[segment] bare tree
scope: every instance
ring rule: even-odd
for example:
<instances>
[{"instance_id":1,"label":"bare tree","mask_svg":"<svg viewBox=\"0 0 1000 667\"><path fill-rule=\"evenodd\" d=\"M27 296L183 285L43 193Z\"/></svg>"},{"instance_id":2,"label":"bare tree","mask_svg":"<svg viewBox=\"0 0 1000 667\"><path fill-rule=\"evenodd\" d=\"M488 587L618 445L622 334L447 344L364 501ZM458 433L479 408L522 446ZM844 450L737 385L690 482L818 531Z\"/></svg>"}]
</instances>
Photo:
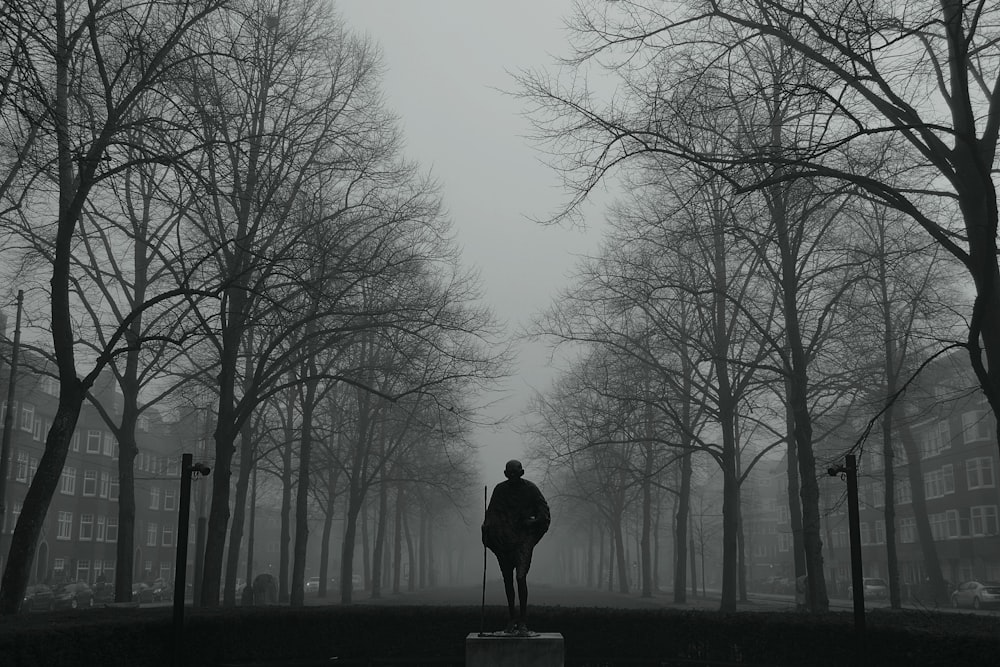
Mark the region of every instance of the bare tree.
<instances>
[{"instance_id":1,"label":"bare tree","mask_svg":"<svg viewBox=\"0 0 1000 667\"><path fill-rule=\"evenodd\" d=\"M172 77L188 53L183 42L190 31L223 4L222 0L193 3L140 2L123 5L112 0L102 0L86 4L56 0L53 6L16 3L18 8L5 16L17 41L4 41L4 50L14 43L14 52L0 57L1 62L16 64L8 73L4 117L11 119L8 104L14 108L22 133L14 136L15 144L24 139L24 148L0 180L7 185L16 181L23 194L12 196L16 202L37 201L38 206L19 206L18 214L55 220L50 230L52 264L50 325L61 390L58 405L37 473L27 493L14 534L0 589L0 614L16 613L23 595L42 524L63 467L73 431L87 391L126 338L131 320L153 305L178 297L184 292L170 291L148 296L144 302L133 304L86 374L78 374L71 288L73 280L71 257L81 215L95 187L133 162L169 161L177 157L173 146L164 147L160 140L165 119L141 111L158 105L145 103L164 94L163 81ZM143 151L138 158L123 150L139 134ZM43 183L44 197L32 192Z\"/></svg>"}]
</instances>

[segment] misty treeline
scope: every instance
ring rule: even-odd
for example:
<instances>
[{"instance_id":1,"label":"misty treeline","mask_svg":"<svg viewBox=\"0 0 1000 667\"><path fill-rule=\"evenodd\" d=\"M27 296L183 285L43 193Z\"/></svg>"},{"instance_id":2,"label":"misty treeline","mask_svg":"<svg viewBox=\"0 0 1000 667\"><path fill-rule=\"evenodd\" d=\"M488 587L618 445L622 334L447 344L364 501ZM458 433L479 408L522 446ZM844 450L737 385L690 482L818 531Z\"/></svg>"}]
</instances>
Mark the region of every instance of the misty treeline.
<instances>
[{"instance_id":1,"label":"misty treeline","mask_svg":"<svg viewBox=\"0 0 1000 667\"><path fill-rule=\"evenodd\" d=\"M247 560L247 509L258 491L282 509L281 593L301 604L309 523L320 521L325 582L332 517L342 517L341 598L349 602L360 517L375 516L364 569L378 595L385 563L394 555L393 585L398 589L401 544L409 546L413 578L426 576L432 519L463 503L473 475L468 429L477 419L477 392L506 371L507 355L490 312L480 305L477 278L461 267L435 185L404 157L396 121L381 103L379 53L370 41L347 32L328 2L317 0L3 0L0 12L0 187L3 277L10 290L25 290L25 341L59 381L58 408L15 529L0 588L0 613L15 613L24 592L46 512L58 482L80 409L98 378L111 372L124 399L121 412L97 404L119 442L120 514L115 588L118 601L130 599L134 553L136 424L153 412L195 419L209 439L210 492L200 605L234 603L240 558Z\"/></svg>"},{"instance_id":2,"label":"misty treeline","mask_svg":"<svg viewBox=\"0 0 1000 667\"><path fill-rule=\"evenodd\" d=\"M874 447L885 456L887 529L892 519L892 454L900 452L904 410L896 398L925 361L961 347L995 416L1000 410L1000 278L997 261L996 145L1000 122L1000 9L994 3L717 0L674 2L581 2L570 21L572 52L555 67L520 73L517 82L540 141L565 179L569 199L554 220L579 217L595 189L610 180L626 192L609 211L607 236L598 255L581 263L574 283L533 329L574 359L553 389L535 400L534 451L562 496L600 521L592 529L608 536L619 582L628 581L621 525L632 526L643 594L651 592L656 531L673 531L674 597L685 597L693 480L721 475L722 610L732 610L745 589L741 488L762 457L785 459L796 577L808 574L808 605L817 612L829 608L823 565L819 479L848 452ZM925 546L930 576L941 586L941 575ZM921 542L930 542L929 527L918 525ZM892 603L900 600L893 575ZM913 455L909 474L920 474Z\"/></svg>"}]
</instances>

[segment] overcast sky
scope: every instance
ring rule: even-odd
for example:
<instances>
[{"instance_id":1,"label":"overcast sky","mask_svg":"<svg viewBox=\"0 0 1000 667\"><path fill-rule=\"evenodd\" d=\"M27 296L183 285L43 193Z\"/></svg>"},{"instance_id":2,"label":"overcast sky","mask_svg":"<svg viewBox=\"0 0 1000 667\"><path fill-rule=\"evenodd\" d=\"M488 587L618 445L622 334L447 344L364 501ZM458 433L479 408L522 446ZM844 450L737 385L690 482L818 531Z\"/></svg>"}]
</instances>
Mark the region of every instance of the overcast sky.
<instances>
[{"instance_id":1,"label":"overcast sky","mask_svg":"<svg viewBox=\"0 0 1000 667\"><path fill-rule=\"evenodd\" d=\"M594 251L599 241L599 221L589 220L586 229L544 226L532 221L552 214L566 197L553 170L542 162L543 154L524 137L531 131L520 101L502 92L516 89L511 72L553 64L554 56L569 52L564 19L571 12L572 0L508 0L499 3L482 0L334 0L348 28L371 36L381 45L386 70L383 87L387 103L399 117L406 142L406 155L428 169L442 185L442 196L454 225L466 264L480 269L487 300L512 333L550 303L559 288L566 285L577 256ZM498 413L519 414L532 388L543 389L552 377L542 347L521 344L517 375L508 383L509 397L498 408ZM503 461L523 454L523 444L512 426L496 434L479 432L486 481L501 481Z\"/></svg>"}]
</instances>

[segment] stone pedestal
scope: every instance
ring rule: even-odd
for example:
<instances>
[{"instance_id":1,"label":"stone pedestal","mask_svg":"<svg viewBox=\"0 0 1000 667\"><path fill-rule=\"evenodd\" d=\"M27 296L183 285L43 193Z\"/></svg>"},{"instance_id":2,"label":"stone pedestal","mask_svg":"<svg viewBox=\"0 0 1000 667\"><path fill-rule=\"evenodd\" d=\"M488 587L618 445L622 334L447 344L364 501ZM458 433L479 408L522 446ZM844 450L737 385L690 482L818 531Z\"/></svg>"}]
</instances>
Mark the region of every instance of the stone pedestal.
<instances>
[{"instance_id":1,"label":"stone pedestal","mask_svg":"<svg viewBox=\"0 0 1000 667\"><path fill-rule=\"evenodd\" d=\"M564 645L563 636L559 633L542 633L532 637L491 636L481 636L477 633L470 633L466 639L465 667L562 667L564 663Z\"/></svg>"}]
</instances>

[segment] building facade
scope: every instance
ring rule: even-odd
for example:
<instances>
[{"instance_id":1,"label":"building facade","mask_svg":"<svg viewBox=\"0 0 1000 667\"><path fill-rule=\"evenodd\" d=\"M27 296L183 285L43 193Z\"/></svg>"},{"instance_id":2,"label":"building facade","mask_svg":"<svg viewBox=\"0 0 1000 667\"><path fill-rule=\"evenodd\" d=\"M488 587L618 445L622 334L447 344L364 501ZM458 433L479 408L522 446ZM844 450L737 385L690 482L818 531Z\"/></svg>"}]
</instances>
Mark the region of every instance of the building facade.
<instances>
[{"instance_id":1,"label":"building facade","mask_svg":"<svg viewBox=\"0 0 1000 667\"><path fill-rule=\"evenodd\" d=\"M60 481L51 502L37 547L29 583L83 580L92 584L101 576L113 582L119 531L118 500L120 491L117 440L94 406L85 402L75 431ZM180 458L184 443L176 424L166 423L153 414L140 418L136 435L140 451L134 465L136 510L133 581L148 581L159 577L172 582L176 548ZM5 492L5 514L0 519L0 568L6 564L11 538L26 493L38 466L57 405L58 383L51 377L20 370L17 378L12 413ZM114 419L119 419L122 400L106 378L96 395ZM0 375L0 426L6 414L9 365L5 363Z\"/></svg>"}]
</instances>

